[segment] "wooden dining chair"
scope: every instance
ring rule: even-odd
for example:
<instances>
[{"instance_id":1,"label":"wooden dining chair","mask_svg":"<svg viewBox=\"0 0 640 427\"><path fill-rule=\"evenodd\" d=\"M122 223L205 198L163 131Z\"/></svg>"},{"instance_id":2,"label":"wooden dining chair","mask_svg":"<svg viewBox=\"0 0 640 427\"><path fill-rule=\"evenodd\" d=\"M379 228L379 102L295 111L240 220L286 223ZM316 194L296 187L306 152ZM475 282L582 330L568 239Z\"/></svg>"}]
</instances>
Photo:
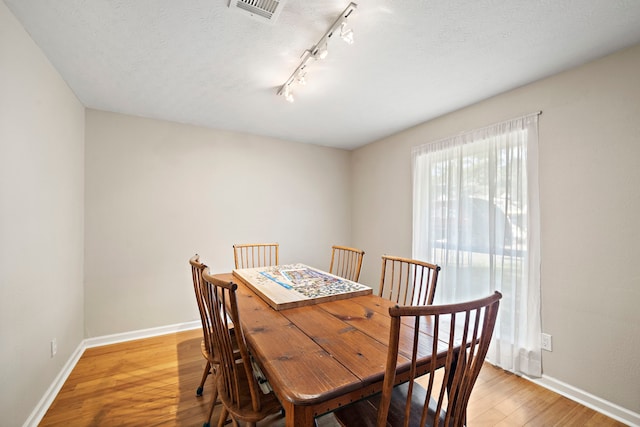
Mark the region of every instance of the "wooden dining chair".
<instances>
[{"instance_id":1,"label":"wooden dining chair","mask_svg":"<svg viewBox=\"0 0 640 427\"><path fill-rule=\"evenodd\" d=\"M202 396L206 379L211 373L215 374L220 361L212 336L212 321L209 310L207 308L204 299L205 287L202 275L207 266L200 262L199 255L195 254L189 261L191 266L195 294L200 315L203 332L203 339L201 342L201 351L207 362L199 385L196 392L196 396ZM217 397L217 386L214 379L213 388L212 399L207 420L209 423L215 406L218 402ZM234 335L233 324L229 324L231 334ZM237 344L233 343L236 350L236 357L238 357Z\"/></svg>"},{"instance_id":2,"label":"wooden dining chair","mask_svg":"<svg viewBox=\"0 0 640 427\"><path fill-rule=\"evenodd\" d=\"M279 265L279 243L259 243L257 244L237 244L233 245L234 251L235 269L247 268L252 268Z\"/></svg>"},{"instance_id":3,"label":"wooden dining chair","mask_svg":"<svg viewBox=\"0 0 640 427\"><path fill-rule=\"evenodd\" d=\"M469 399L487 352L496 322L501 294L497 291L493 295L477 300L448 305L396 306L389 309L391 320L388 352L382 392L336 411L335 416L343 426L365 427L370 426L384 427L389 426L463 426L466 422L466 411ZM424 357L425 350L431 354L426 370L418 370L417 360ZM404 376L408 373L408 381L396 386L396 376Z\"/></svg>"},{"instance_id":4,"label":"wooden dining chair","mask_svg":"<svg viewBox=\"0 0 640 427\"><path fill-rule=\"evenodd\" d=\"M329 273L339 276L351 281L357 282L359 279L363 258L365 252L359 249L343 246L334 245L332 248L332 252Z\"/></svg>"},{"instance_id":5,"label":"wooden dining chair","mask_svg":"<svg viewBox=\"0 0 640 427\"><path fill-rule=\"evenodd\" d=\"M235 427L241 420L249 426L255 426L257 422L271 415L282 411L282 407L273 392L265 393L260 389L254 372L241 325L237 306L236 291L237 287L235 283L222 281L210 275L208 268L204 268L203 277L206 288L203 299L212 320L212 336L219 354L220 363L216 371L217 389L223 406L218 425L222 427L230 415ZM233 343L235 339L240 354L239 358L235 356ZM234 325L234 334L229 331L228 318Z\"/></svg>"},{"instance_id":6,"label":"wooden dining chair","mask_svg":"<svg viewBox=\"0 0 640 427\"><path fill-rule=\"evenodd\" d=\"M195 254L189 261L191 267L194 290L199 311L203 332L203 339L201 342L201 350L204 357L207 361L200 384L197 389L196 394L198 396L202 396L204 385L209 374L211 373L213 357L212 348L208 331L208 324L201 292L202 284L202 272L207 266L200 262L199 255Z\"/></svg>"},{"instance_id":7,"label":"wooden dining chair","mask_svg":"<svg viewBox=\"0 0 640 427\"><path fill-rule=\"evenodd\" d=\"M433 304L440 267L437 265L418 260L392 256L382 255L382 267L379 291L379 296L397 303L401 305L428 305Z\"/></svg>"}]
</instances>

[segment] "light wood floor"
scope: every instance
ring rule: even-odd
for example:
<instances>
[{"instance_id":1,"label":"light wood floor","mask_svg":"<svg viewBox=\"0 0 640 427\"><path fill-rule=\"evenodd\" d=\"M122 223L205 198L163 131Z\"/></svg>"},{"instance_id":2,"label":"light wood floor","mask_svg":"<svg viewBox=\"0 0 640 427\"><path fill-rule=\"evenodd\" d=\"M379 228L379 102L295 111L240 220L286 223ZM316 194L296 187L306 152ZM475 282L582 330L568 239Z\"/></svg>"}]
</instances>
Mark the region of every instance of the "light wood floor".
<instances>
[{"instance_id":1,"label":"light wood floor","mask_svg":"<svg viewBox=\"0 0 640 427\"><path fill-rule=\"evenodd\" d=\"M87 349L70 375L40 424L46 426L201 426L207 414L210 402L210 376L203 397L196 397L195 392L200 380L205 363L200 351L201 329L124 343ZM474 390L468 410L468 426L624 426L618 422L516 376L485 364ZM336 425L331 415L318 420L321 427ZM283 426L283 420L276 418L258 425ZM220 404L214 413L212 424L216 424Z\"/></svg>"}]
</instances>

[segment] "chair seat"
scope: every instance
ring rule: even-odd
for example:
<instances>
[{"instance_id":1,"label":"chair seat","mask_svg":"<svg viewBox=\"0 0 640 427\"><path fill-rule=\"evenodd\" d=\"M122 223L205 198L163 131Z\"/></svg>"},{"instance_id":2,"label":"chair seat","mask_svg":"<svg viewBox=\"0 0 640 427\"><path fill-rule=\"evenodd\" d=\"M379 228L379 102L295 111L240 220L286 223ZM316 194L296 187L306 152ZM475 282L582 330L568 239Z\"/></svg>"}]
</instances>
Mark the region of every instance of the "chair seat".
<instances>
[{"instance_id":1,"label":"chair seat","mask_svg":"<svg viewBox=\"0 0 640 427\"><path fill-rule=\"evenodd\" d=\"M335 416L342 425L346 427L356 426L367 427L376 427L377 423L378 408L380 405L381 393L378 394L344 407L334 412ZM392 427L404 425L404 418L405 404L408 394L408 383L404 383L393 388L392 397L387 420L387 426ZM426 397L426 390L416 382L413 387L411 409L408 426L416 426L420 425L422 411ZM428 412L426 426L430 427L443 426L446 414L444 410L440 410L440 415L436 424L434 421L437 407L437 403L433 398L429 398Z\"/></svg>"}]
</instances>

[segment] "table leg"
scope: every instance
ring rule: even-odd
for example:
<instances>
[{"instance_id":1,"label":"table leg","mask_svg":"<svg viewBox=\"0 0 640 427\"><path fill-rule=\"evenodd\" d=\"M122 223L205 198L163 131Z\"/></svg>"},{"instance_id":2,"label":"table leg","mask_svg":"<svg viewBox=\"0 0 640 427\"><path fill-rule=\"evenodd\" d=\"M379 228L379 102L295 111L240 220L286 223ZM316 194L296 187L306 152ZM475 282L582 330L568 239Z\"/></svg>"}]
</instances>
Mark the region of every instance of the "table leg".
<instances>
[{"instance_id":1,"label":"table leg","mask_svg":"<svg viewBox=\"0 0 640 427\"><path fill-rule=\"evenodd\" d=\"M312 406L296 406L289 402L282 402L285 413L285 427L315 427L314 411Z\"/></svg>"}]
</instances>

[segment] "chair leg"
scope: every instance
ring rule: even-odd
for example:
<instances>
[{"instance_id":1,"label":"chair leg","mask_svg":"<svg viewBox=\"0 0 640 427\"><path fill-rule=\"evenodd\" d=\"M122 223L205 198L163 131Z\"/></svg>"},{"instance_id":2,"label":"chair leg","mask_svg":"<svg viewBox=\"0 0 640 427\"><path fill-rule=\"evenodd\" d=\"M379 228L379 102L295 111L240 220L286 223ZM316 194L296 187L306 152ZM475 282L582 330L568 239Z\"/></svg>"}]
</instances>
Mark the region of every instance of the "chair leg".
<instances>
[{"instance_id":1,"label":"chair leg","mask_svg":"<svg viewBox=\"0 0 640 427\"><path fill-rule=\"evenodd\" d=\"M223 427L226 423L227 418L228 414L228 410L223 405L221 412L218 422L218 423L217 427ZM207 427L209 426L204 426Z\"/></svg>"},{"instance_id":2,"label":"chair leg","mask_svg":"<svg viewBox=\"0 0 640 427\"><path fill-rule=\"evenodd\" d=\"M198 396L202 396L204 385L206 380L208 376L211 372L211 365L209 361L208 360L199 386L197 389L196 395Z\"/></svg>"},{"instance_id":3,"label":"chair leg","mask_svg":"<svg viewBox=\"0 0 640 427\"><path fill-rule=\"evenodd\" d=\"M210 408L207 419L207 423L205 423L205 426L208 427L210 424L214 409L217 403L217 397L218 393L217 388L217 384L214 384L213 388L212 397ZM223 408L223 412L226 411L226 408Z\"/></svg>"}]
</instances>

